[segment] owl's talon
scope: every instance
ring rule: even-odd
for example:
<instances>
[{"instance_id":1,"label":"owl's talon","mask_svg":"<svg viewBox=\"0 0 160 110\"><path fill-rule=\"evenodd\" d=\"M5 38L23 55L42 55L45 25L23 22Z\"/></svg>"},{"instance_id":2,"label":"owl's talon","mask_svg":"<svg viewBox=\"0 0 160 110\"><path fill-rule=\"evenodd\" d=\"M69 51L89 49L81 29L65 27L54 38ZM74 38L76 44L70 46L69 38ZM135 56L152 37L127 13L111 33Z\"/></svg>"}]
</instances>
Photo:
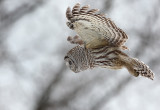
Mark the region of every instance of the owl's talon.
<instances>
[{"instance_id":1,"label":"owl's talon","mask_svg":"<svg viewBox=\"0 0 160 110\"><path fill-rule=\"evenodd\" d=\"M70 29L74 29L74 27L72 23L70 22L66 22L66 24Z\"/></svg>"},{"instance_id":2,"label":"owl's talon","mask_svg":"<svg viewBox=\"0 0 160 110\"><path fill-rule=\"evenodd\" d=\"M68 36L67 41L68 41L72 44L76 44L83 45L84 44L83 41L78 37L80 36L75 35L77 36L73 36L75 37Z\"/></svg>"},{"instance_id":3,"label":"owl's talon","mask_svg":"<svg viewBox=\"0 0 160 110\"><path fill-rule=\"evenodd\" d=\"M75 44L75 42L73 41L70 42L73 44Z\"/></svg>"},{"instance_id":4,"label":"owl's talon","mask_svg":"<svg viewBox=\"0 0 160 110\"><path fill-rule=\"evenodd\" d=\"M75 39L79 39L79 36L75 35L77 36L72 37Z\"/></svg>"},{"instance_id":5,"label":"owl's talon","mask_svg":"<svg viewBox=\"0 0 160 110\"><path fill-rule=\"evenodd\" d=\"M68 36L67 41L71 41L72 39L72 37L70 36Z\"/></svg>"},{"instance_id":6,"label":"owl's talon","mask_svg":"<svg viewBox=\"0 0 160 110\"><path fill-rule=\"evenodd\" d=\"M79 40L78 43L79 45L83 45L84 44L82 40Z\"/></svg>"}]
</instances>

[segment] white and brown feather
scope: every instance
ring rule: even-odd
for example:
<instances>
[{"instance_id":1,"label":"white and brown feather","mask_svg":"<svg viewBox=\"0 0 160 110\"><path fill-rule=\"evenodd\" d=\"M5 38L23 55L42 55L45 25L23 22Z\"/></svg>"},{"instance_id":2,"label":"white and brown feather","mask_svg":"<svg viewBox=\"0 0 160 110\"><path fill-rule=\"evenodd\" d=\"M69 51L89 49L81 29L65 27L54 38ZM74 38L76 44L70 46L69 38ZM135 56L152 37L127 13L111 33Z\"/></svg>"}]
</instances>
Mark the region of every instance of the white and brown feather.
<instances>
[{"instance_id":1,"label":"white and brown feather","mask_svg":"<svg viewBox=\"0 0 160 110\"><path fill-rule=\"evenodd\" d=\"M74 44L80 44L79 45L75 47L68 52L64 59L68 63L71 70L77 73L78 72L83 71L89 68L100 67L115 69L120 69L124 67L134 76L139 76L139 75L147 77L153 80L154 76L153 72L149 69L149 67L142 62L137 59L129 57L129 56L120 50L122 49L120 48L124 49L128 48L124 46L124 44L128 38L125 32L114 24L115 23L108 18L107 18L102 14L96 12L100 11L98 9L94 9L88 10L89 9L89 5L83 6L81 9L79 3L78 3L73 7L72 11L68 6L66 13L66 16L68 20L67 25L72 29L76 31L79 36L72 37L68 37L68 41ZM78 46L82 45L85 44L85 46ZM78 38L80 37L81 39Z\"/></svg>"},{"instance_id":2,"label":"white and brown feather","mask_svg":"<svg viewBox=\"0 0 160 110\"><path fill-rule=\"evenodd\" d=\"M112 47L108 47L108 46L100 48L94 49L85 49L85 48L80 46L76 46L69 51L65 57L65 61L67 62L72 61L72 63L73 64L69 65L71 70L77 73L78 72L86 70L86 69L98 67L114 69L120 69L124 67L134 76L136 77L140 75L148 78L152 80L154 79L154 74L149 67L142 62L137 59L129 57L128 55L123 52L118 48Z\"/></svg>"},{"instance_id":3,"label":"white and brown feather","mask_svg":"<svg viewBox=\"0 0 160 110\"><path fill-rule=\"evenodd\" d=\"M82 39L86 44L87 48L97 48L105 46L107 46L122 47L128 38L125 32L121 29L116 26L113 21L112 21L108 18L104 17L106 16L104 15L96 12L100 11L98 9L94 9L88 10L89 8L89 6L87 5L80 8L80 4L78 3L73 7L72 11L69 7L68 9L67 7L66 16L69 21L67 24L70 28L76 31L77 33Z\"/></svg>"}]
</instances>

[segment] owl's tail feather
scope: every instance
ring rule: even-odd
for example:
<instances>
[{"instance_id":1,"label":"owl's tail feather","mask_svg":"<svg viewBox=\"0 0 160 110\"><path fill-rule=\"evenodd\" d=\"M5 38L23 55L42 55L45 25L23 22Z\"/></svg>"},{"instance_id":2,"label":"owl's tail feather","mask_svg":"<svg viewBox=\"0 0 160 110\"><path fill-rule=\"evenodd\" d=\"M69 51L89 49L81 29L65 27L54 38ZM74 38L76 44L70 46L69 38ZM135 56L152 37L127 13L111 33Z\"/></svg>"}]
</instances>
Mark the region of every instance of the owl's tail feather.
<instances>
[{"instance_id":1,"label":"owl's tail feather","mask_svg":"<svg viewBox=\"0 0 160 110\"><path fill-rule=\"evenodd\" d=\"M137 59L128 57L123 59L124 61L124 65L132 75L137 77L138 76L140 75L148 78L152 80L154 79L154 73L150 70L152 69L148 69L150 68L142 62Z\"/></svg>"}]
</instances>

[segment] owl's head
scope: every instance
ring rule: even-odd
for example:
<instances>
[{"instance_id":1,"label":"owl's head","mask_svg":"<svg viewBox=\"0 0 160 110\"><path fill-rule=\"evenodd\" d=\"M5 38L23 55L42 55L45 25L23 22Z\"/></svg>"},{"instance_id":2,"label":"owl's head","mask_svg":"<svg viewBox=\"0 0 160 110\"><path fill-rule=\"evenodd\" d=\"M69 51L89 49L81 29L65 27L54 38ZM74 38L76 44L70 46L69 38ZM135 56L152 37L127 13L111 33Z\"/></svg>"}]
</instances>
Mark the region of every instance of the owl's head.
<instances>
[{"instance_id":1,"label":"owl's head","mask_svg":"<svg viewBox=\"0 0 160 110\"><path fill-rule=\"evenodd\" d=\"M76 73L80 72L80 69L79 71L78 66L76 62L75 60L74 62L74 59L68 56L65 56L64 59L66 63L66 64L72 71Z\"/></svg>"},{"instance_id":2,"label":"owl's head","mask_svg":"<svg viewBox=\"0 0 160 110\"><path fill-rule=\"evenodd\" d=\"M73 72L77 73L81 71L85 70L89 68L88 61L86 56L85 49L84 48L80 46L75 46L77 47L72 48L67 54L64 58L65 61L67 66L69 66L69 67Z\"/></svg>"}]
</instances>

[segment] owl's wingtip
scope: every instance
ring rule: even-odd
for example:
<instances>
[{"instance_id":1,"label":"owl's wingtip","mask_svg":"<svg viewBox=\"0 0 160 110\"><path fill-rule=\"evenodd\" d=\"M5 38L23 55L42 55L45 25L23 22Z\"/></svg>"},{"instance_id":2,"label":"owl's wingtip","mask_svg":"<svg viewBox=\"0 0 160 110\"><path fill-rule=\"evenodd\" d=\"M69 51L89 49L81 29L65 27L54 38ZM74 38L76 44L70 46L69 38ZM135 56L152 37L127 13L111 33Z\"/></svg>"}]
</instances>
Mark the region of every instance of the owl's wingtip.
<instances>
[{"instance_id":1,"label":"owl's wingtip","mask_svg":"<svg viewBox=\"0 0 160 110\"><path fill-rule=\"evenodd\" d=\"M154 80L154 73L149 73L151 74L142 74L140 75L148 78L152 80Z\"/></svg>"},{"instance_id":2,"label":"owl's wingtip","mask_svg":"<svg viewBox=\"0 0 160 110\"><path fill-rule=\"evenodd\" d=\"M67 7L66 14L66 18L69 20L71 20L72 16L71 9L70 7Z\"/></svg>"},{"instance_id":3,"label":"owl's wingtip","mask_svg":"<svg viewBox=\"0 0 160 110\"><path fill-rule=\"evenodd\" d=\"M78 3L77 1L76 5L80 5L79 1Z\"/></svg>"},{"instance_id":4,"label":"owl's wingtip","mask_svg":"<svg viewBox=\"0 0 160 110\"><path fill-rule=\"evenodd\" d=\"M149 78L149 79L154 80L154 74L152 74Z\"/></svg>"}]
</instances>

